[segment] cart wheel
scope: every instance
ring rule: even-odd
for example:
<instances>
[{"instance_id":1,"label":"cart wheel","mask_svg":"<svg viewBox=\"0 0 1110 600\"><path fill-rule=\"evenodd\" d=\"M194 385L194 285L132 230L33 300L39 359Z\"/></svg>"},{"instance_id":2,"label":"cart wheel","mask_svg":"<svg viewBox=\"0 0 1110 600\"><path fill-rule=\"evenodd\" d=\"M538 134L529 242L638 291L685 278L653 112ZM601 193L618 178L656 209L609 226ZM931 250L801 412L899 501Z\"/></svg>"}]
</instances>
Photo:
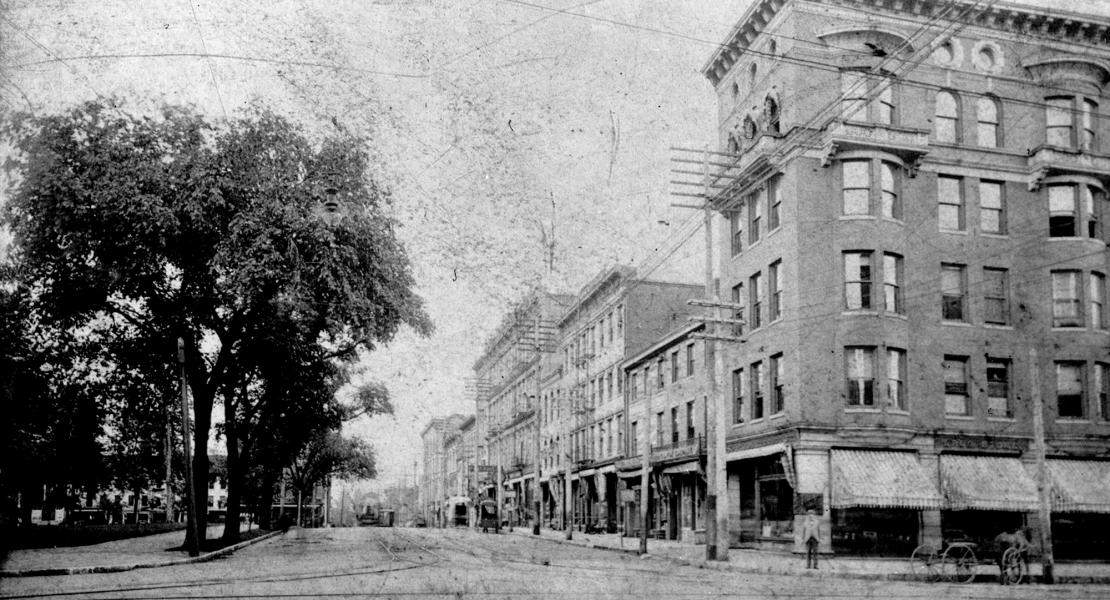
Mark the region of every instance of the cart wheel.
<instances>
[{"instance_id":1,"label":"cart wheel","mask_svg":"<svg viewBox=\"0 0 1110 600\"><path fill-rule=\"evenodd\" d=\"M922 544L915 548L911 555L910 562L910 574L914 579L928 581L934 581L939 579L941 563L935 547L928 544Z\"/></svg>"},{"instance_id":2,"label":"cart wheel","mask_svg":"<svg viewBox=\"0 0 1110 600\"><path fill-rule=\"evenodd\" d=\"M1005 550L1002 556L1001 565L1001 573L1000 577L1002 585L1020 584L1023 580L1027 573L1027 567L1021 552L1017 549L1012 547Z\"/></svg>"},{"instance_id":3,"label":"cart wheel","mask_svg":"<svg viewBox=\"0 0 1110 600\"><path fill-rule=\"evenodd\" d=\"M973 550L967 545L953 545L946 549L943 556L943 570L945 574L951 581L959 583L969 583L974 580L977 560Z\"/></svg>"}]
</instances>

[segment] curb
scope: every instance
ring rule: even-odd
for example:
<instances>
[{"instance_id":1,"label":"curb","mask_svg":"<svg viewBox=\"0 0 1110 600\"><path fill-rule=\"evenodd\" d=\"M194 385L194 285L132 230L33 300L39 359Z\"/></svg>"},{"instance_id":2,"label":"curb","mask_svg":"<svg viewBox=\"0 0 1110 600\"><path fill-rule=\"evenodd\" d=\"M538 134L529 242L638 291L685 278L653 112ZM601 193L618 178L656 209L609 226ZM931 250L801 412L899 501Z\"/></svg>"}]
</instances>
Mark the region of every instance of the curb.
<instances>
[{"instance_id":1,"label":"curb","mask_svg":"<svg viewBox=\"0 0 1110 600\"><path fill-rule=\"evenodd\" d=\"M0 570L0 578L11 577L31 577L122 572L138 569L163 567L206 562L228 555L240 549L262 541L270 539L282 533L279 531L273 531L212 552L206 553L198 556L145 563L137 563L117 565L78 567L33 569L19 570Z\"/></svg>"},{"instance_id":2,"label":"curb","mask_svg":"<svg viewBox=\"0 0 1110 600\"><path fill-rule=\"evenodd\" d=\"M683 559L649 552L642 557L662 560L675 564L702 569L706 568L744 573L814 577L820 579L833 578L886 581L917 581L911 575L903 573L878 573L874 574L812 570L790 570L769 568L763 569L727 563ZM528 536L533 539L537 538L547 542L609 551L626 554L639 555L638 549L621 548L604 545L596 545L588 543L581 543L571 540L549 538L541 536ZM1110 576L1058 576L1055 579L1056 584L1110 584ZM1034 579L1033 583L1039 583L1039 576Z\"/></svg>"}]
</instances>

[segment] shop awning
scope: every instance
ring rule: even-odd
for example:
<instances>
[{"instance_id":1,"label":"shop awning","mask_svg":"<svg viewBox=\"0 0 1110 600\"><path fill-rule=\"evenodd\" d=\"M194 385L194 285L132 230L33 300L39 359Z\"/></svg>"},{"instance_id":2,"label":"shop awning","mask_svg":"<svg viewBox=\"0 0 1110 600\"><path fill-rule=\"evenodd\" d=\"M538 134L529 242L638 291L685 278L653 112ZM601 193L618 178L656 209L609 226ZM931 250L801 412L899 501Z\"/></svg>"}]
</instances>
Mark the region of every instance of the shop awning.
<instances>
[{"instance_id":1,"label":"shop awning","mask_svg":"<svg viewBox=\"0 0 1110 600\"><path fill-rule=\"evenodd\" d=\"M865 450L835 450L831 451L832 474L831 507L836 508L864 507L926 509L937 509L942 507L942 499L932 479L918 461L915 453Z\"/></svg>"},{"instance_id":2,"label":"shop awning","mask_svg":"<svg viewBox=\"0 0 1110 600\"><path fill-rule=\"evenodd\" d=\"M1038 506L1037 488L1018 458L979 456L941 455L940 460L941 486L946 500L946 508L958 510L969 509L1016 511L1036 511Z\"/></svg>"},{"instance_id":3,"label":"shop awning","mask_svg":"<svg viewBox=\"0 0 1110 600\"><path fill-rule=\"evenodd\" d=\"M773 455L785 452L787 447L785 443L777 443L769 445L742 450L727 452L725 461L730 462Z\"/></svg>"},{"instance_id":4,"label":"shop awning","mask_svg":"<svg viewBox=\"0 0 1110 600\"><path fill-rule=\"evenodd\" d=\"M1057 512L1083 512L1110 513L1110 461L1059 459L1048 459L1046 463L1053 486L1052 511Z\"/></svg>"},{"instance_id":5,"label":"shop awning","mask_svg":"<svg viewBox=\"0 0 1110 600\"><path fill-rule=\"evenodd\" d=\"M698 471L698 461L689 461L687 462L667 467L662 470L662 474L673 475L695 473Z\"/></svg>"}]
</instances>

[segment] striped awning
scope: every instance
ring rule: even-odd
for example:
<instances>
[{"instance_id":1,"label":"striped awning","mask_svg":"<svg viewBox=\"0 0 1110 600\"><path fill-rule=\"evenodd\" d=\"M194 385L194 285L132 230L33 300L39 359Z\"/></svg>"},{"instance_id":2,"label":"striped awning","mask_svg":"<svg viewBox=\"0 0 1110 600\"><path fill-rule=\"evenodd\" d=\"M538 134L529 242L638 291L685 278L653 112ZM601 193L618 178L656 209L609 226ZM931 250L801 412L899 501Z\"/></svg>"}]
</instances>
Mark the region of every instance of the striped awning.
<instances>
[{"instance_id":1,"label":"striped awning","mask_svg":"<svg viewBox=\"0 0 1110 600\"><path fill-rule=\"evenodd\" d=\"M1018 458L982 456L942 455L940 459L941 486L946 502L946 508L955 510L974 509L1013 511L1036 511L1038 506L1038 497L1036 485Z\"/></svg>"},{"instance_id":2,"label":"striped awning","mask_svg":"<svg viewBox=\"0 0 1110 600\"><path fill-rule=\"evenodd\" d=\"M933 480L919 463L914 452L859 450L835 450L831 451L832 478L831 495L831 507L836 508L864 507L934 509L942 508L942 499Z\"/></svg>"},{"instance_id":3,"label":"striped awning","mask_svg":"<svg viewBox=\"0 0 1110 600\"><path fill-rule=\"evenodd\" d=\"M1052 507L1053 512L1081 512L1110 513L1110 461L1059 459L1048 459L1046 463L1053 486Z\"/></svg>"}]
</instances>

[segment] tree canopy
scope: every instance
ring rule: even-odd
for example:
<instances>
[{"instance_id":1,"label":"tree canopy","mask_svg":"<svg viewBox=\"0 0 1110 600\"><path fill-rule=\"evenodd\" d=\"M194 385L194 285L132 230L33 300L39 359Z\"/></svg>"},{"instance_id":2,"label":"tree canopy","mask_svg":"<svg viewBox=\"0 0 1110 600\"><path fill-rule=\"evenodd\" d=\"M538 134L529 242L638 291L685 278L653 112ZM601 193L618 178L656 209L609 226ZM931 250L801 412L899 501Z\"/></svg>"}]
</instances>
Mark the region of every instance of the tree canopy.
<instances>
[{"instance_id":1,"label":"tree canopy","mask_svg":"<svg viewBox=\"0 0 1110 600\"><path fill-rule=\"evenodd\" d=\"M42 322L80 338L106 321L121 324L114 333L132 342L105 345L116 374L136 385L165 385L167 371L176 369L177 339L185 341L185 373L194 402L194 479L204 491L208 467L207 449L214 402L230 403L229 469L243 439L252 438L252 427L302 426L306 412L314 412L321 428L336 427L344 415L331 404L344 376L342 363L392 338L403 325L427 335L432 327L415 292L408 256L394 234L389 192L375 181L368 156L369 141L342 130L317 139L287 119L257 107L227 122L213 122L187 108L167 107L156 115L131 115L117 102L96 100L55 115L17 115L3 131L16 152L9 162L15 183L3 216L14 235L12 254L16 280L26 289L29 308ZM332 213L322 203L332 198L339 208ZM116 389L117 393L139 396L135 389Z\"/></svg>"}]
</instances>

